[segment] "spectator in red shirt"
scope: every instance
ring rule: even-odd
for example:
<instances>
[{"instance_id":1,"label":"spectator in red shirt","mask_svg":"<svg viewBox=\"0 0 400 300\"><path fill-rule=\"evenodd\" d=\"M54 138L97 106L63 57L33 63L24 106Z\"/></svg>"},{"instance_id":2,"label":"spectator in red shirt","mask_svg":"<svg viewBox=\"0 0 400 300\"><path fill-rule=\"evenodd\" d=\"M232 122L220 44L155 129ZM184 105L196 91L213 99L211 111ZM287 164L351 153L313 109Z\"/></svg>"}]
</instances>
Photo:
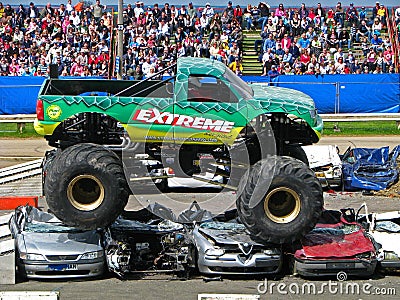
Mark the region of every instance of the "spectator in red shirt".
<instances>
[{"instance_id":1,"label":"spectator in red shirt","mask_svg":"<svg viewBox=\"0 0 400 300\"><path fill-rule=\"evenodd\" d=\"M109 57L108 53L104 51L101 52L101 53L96 59L95 63L98 65L105 61L108 62L110 58Z\"/></svg>"}]
</instances>

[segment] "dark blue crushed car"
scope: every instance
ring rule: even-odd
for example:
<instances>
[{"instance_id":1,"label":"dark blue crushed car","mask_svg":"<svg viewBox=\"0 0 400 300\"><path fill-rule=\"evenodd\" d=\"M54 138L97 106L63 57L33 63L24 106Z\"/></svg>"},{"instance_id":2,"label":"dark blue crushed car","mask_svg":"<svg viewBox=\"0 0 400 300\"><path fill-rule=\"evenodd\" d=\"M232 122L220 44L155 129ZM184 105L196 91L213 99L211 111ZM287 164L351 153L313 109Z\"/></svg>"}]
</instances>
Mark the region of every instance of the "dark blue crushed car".
<instances>
[{"instance_id":1,"label":"dark blue crushed car","mask_svg":"<svg viewBox=\"0 0 400 300\"><path fill-rule=\"evenodd\" d=\"M385 189L397 181L399 174L396 161L400 151L400 145L397 145L390 153L388 146L380 148L358 148L348 149L342 157L342 165L344 190L355 190L359 189L366 190L372 190L376 191Z\"/></svg>"}]
</instances>

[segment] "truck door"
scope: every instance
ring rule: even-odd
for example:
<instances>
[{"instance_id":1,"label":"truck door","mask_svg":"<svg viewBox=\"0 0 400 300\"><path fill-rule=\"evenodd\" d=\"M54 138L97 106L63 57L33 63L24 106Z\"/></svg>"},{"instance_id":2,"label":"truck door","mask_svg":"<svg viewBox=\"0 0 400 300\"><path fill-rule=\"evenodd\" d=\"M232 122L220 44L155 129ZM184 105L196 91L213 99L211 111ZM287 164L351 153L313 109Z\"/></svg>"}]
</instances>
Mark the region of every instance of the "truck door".
<instances>
[{"instance_id":1,"label":"truck door","mask_svg":"<svg viewBox=\"0 0 400 300\"><path fill-rule=\"evenodd\" d=\"M247 110L246 105L232 86L226 80L208 75L198 75L192 74L187 77L187 81L182 84L180 93L175 92L174 109L174 139L176 143L203 144L226 144L231 145L239 133L246 124L247 116Z\"/></svg>"},{"instance_id":2,"label":"truck door","mask_svg":"<svg viewBox=\"0 0 400 300\"><path fill-rule=\"evenodd\" d=\"M138 142L151 142L162 143L164 139L173 140L173 132L171 129L171 125L168 121L173 114L173 93L174 89L173 85L173 81L166 82L154 81L148 81L144 84L150 85L148 87L144 86L142 91L137 96L129 100L135 104L129 106L133 108L132 115L127 129L132 140ZM150 92L149 93L145 92L147 88Z\"/></svg>"}]
</instances>

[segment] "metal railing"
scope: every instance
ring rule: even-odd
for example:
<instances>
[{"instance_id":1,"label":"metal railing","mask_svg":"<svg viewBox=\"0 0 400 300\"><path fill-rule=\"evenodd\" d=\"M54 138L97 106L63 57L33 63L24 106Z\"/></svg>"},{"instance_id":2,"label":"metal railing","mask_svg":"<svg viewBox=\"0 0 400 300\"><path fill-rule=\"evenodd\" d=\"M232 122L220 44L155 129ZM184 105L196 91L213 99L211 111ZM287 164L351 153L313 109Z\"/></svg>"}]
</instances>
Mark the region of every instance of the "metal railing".
<instances>
[{"instance_id":1,"label":"metal railing","mask_svg":"<svg viewBox=\"0 0 400 300\"><path fill-rule=\"evenodd\" d=\"M36 117L36 114L18 114L14 115L0 115L0 123L33 123Z\"/></svg>"},{"instance_id":2,"label":"metal railing","mask_svg":"<svg viewBox=\"0 0 400 300\"><path fill-rule=\"evenodd\" d=\"M358 122L367 121L400 121L400 113L334 113L332 114L320 114L321 118L325 121L334 122L353 122L360 121ZM37 115L31 114L26 114L28 115L21 114L16 115L0 115L0 123L33 123Z\"/></svg>"},{"instance_id":3,"label":"metal railing","mask_svg":"<svg viewBox=\"0 0 400 300\"><path fill-rule=\"evenodd\" d=\"M355 122L376 121L394 121L399 122L400 120L400 113L344 113L339 113L337 114L320 114L320 115L324 122Z\"/></svg>"}]
</instances>

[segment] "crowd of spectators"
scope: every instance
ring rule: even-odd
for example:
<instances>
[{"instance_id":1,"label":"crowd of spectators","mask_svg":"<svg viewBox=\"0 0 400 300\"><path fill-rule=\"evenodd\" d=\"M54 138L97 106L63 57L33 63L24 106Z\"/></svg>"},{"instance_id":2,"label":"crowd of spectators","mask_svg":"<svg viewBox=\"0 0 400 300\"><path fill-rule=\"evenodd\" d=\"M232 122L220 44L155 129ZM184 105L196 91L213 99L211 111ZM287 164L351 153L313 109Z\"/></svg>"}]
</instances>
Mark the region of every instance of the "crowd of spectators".
<instances>
[{"instance_id":1,"label":"crowd of spectators","mask_svg":"<svg viewBox=\"0 0 400 300\"><path fill-rule=\"evenodd\" d=\"M32 1L27 8L21 4L15 9L8 4L4 7L0 2L0 76L48 76L50 64L57 65L58 75L89 76L95 75L102 76L108 76L109 68L109 57L110 35L112 31L112 16L108 13L104 13L105 7L101 5L99 0L95 4L85 8L83 1L73 5L72 0L68 0L67 4L62 4L55 8L49 3L39 10Z\"/></svg>"},{"instance_id":2,"label":"crowd of spectators","mask_svg":"<svg viewBox=\"0 0 400 300\"><path fill-rule=\"evenodd\" d=\"M332 9L323 8L319 2L315 8L308 8L303 4L298 8L285 9L282 3L274 10L264 1L255 6L249 5L243 9L229 1L224 9L213 8L208 2L204 7L195 8L192 2L178 7L169 4L145 6L142 1L127 5L123 12L124 54L122 59L123 75L138 79L146 78L165 69L164 75L171 74L173 69L167 67L182 56L205 57L223 62L238 74L242 74L243 31L250 31L258 28L262 30L260 40L256 40L255 47L263 66L262 75L276 76L280 74L333 74L394 72L393 54L391 42L380 37L382 28L386 26L386 9L378 2L372 10L372 18L368 17L365 7L355 8L352 3L345 9L340 2ZM54 8L50 3L39 9L32 1L28 6L20 5L16 8L0 3L0 76L48 76L51 65L57 65L58 74L64 76L114 76L113 66L110 62L110 52L116 47L112 41L116 34L116 20L110 10L98 0L93 5L81 0L76 3L68 2ZM360 42L365 56L361 61L357 60L350 51L355 42ZM396 23L400 27L400 7L396 11Z\"/></svg>"},{"instance_id":3,"label":"crowd of spectators","mask_svg":"<svg viewBox=\"0 0 400 300\"><path fill-rule=\"evenodd\" d=\"M299 9L285 9L281 3L276 10L270 10L267 22L263 21L261 29L260 39L256 41L254 46L259 55L259 61L263 63L263 76L276 76L280 74L292 75L309 74L332 74L395 73L394 52L389 37L381 38L382 31L387 25L387 10L378 1L369 14L364 6L356 8L352 2L345 9L339 1L335 8L323 8L319 2L316 8L309 8L303 3ZM396 24L400 30L400 7L395 10ZM362 50L362 55L356 57L353 49L356 42Z\"/></svg>"}]
</instances>

